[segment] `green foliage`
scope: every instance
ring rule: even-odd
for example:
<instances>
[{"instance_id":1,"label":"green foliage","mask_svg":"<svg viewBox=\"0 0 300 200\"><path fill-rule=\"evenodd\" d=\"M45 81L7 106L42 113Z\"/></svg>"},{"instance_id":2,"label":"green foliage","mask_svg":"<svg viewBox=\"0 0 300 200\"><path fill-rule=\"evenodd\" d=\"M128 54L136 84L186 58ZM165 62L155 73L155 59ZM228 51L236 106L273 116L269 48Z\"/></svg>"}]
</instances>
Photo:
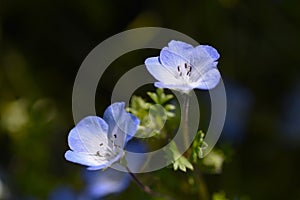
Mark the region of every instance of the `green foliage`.
<instances>
[{"instance_id":1,"label":"green foliage","mask_svg":"<svg viewBox=\"0 0 300 200\"><path fill-rule=\"evenodd\" d=\"M171 142L170 143L170 147L167 151L168 155L171 156L172 160L174 160L173 163L173 168L175 171L179 169L180 170L184 172L186 172L187 169L194 170L193 166L189 161L189 160L180 154L176 145L174 141L173 141Z\"/></svg>"},{"instance_id":2,"label":"green foliage","mask_svg":"<svg viewBox=\"0 0 300 200\"><path fill-rule=\"evenodd\" d=\"M132 97L130 106L127 111L129 111L137 116L141 121L140 125L136 134L139 137L146 138L150 137L154 135L157 137L163 138L167 134L167 130L163 129L165 122L169 119L175 116L174 111L176 108L174 105L167 103L175 97L171 94L165 94L163 89L159 88L155 92L147 92L148 96L150 97L153 102L147 102L140 97L134 96ZM194 170L193 166L188 159L180 154L176 145L173 141L170 144L170 149L167 150L167 153L173 161L173 168L175 171L179 169L185 173L187 169Z\"/></svg>"},{"instance_id":3,"label":"green foliage","mask_svg":"<svg viewBox=\"0 0 300 200\"><path fill-rule=\"evenodd\" d=\"M193 163L199 165L203 171L210 173L221 173L223 164L226 158L227 158L221 149L214 148L209 154L204 157L203 151L208 147L208 145L204 140L205 135L203 131L200 130L196 135L190 149L190 155L189 160ZM231 151L229 150L231 149L227 148L227 152Z\"/></svg>"},{"instance_id":4,"label":"green foliage","mask_svg":"<svg viewBox=\"0 0 300 200\"><path fill-rule=\"evenodd\" d=\"M164 89L161 88L157 88L156 93L151 92L147 92L148 96L154 101L154 103L162 105L169 101L169 100L173 99L174 96L171 94L166 94L164 93Z\"/></svg>"},{"instance_id":5,"label":"green foliage","mask_svg":"<svg viewBox=\"0 0 300 200\"><path fill-rule=\"evenodd\" d=\"M9 144L14 153L13 159L15 164L9 166L14 175L13 180L17 182L16 187L21 188L24 194L28 194L32 193L39 196L45 196L49 191L58 181L58 177L52 177L51 173L54 169L55 163L50 161L54 158L50 156L57 152L58 147L58 143L53 141L53 136L55 136L55 132L60 129L64 129L67 127L61 128L61 122L59 119L57 109L51 100L47 99L39 99L35 101L24 98L0 103L0 116L1 120L0 127L9 139ZM57 144L55 148L52 147L53 143Z\"/></svg>"},{"instance_id":6,"label":"green foliage","mask_svg":"<svg viewBox=\"0 0 300 200\"><path fill-rule=\"evenodd\" d=\"M205 135L201 130L199 131L198 131L193 142L191 146L191 154L190 159L193 163L197 163L198 159L204 158L203 157L203 152L207 147L208 146L206 142L204 142L204 139Z\"/></svg>"},{"instance_id":7,"label":"green foliage","mask_svg":"<svg viewBox=\"0 0 300 200\"><path fill-rule=\"evenodd\" d=\"M173 112L176 108L175 106L171 104L167 104L167 102L168 102L174 98L175 97L171 94L165 94L163 89L162 88L158 88L156 91L156 93L148 92L147 93L147 94L153 101L156 104L164 106L164 108L166 112L167 117L170 118L175 116L174 112Z\"/></svg>"},{"instance_id":8,"label":"green foliage","mask_svg":"<svg viewBox=\"0 0 300 200\"><path fill-rule=\"evenodd\" d=\"M221 173L222 171L222 167L224 163L225 159L224 153L219 149L213 149L208 155L201 160L202 165L204 170L205 170L210 173Z\"/></svg>"},{"instance_id":9,"label":"green foliage","mask_svg":"<svg viewBox=\"0 0 300 200\"><path fill-rule=\"evenodd\" d=\"M156 89L156 93L148 92L148 96L154 101L152 102L148 102L142 98L137 96L133 96L131 100L130 106L127 110L138 117L141 122L135 137L146 138L153 136L161 137L165 137L166 132L163 128L167 120L175 116L174 112L175 106L167 102L175 97L171 94L165 94L163 89Z\"/></svg>"},{"instance_id":10,"label":"green foliage","mask_svg":"<svg viewBox=\"0 0 300 200\"><path fill-rule=\"evenodd\" d=\"M141 121L141 122L136 135L138 137L144 138L148 138L153 136L157 137L161 139L164 138L168 139L168 133L171 130L167 130L164 126L166 121L175 116L174 111L176 106L167 103L175 97L170 94L165 94L163 89L158 88L155 92L147 92L148 96L151 98L152 102L149 102L138 96L134 96L132 97L130 106L127 110L137 116ZM167 154L171 160L174 160L172 164L175 171L180 170L186 173L187 169L194 170L194 166L191 164L193 163L200 167L207 172L212 173L221 173L222 167L225 157L221 150L212 150L203 160L203 152L208 146L204 139L205 135L203 131L198 131L194 140L187 154L188 156L180 154L176 145L174 141L170 142L170 149L166 150Z\"/></svg>"},{"instance_id":11,"label":"green foliage","mask_svg":"<svg viewBox=\"0 0 300 200\"><path fill-rule=\"evenodd\" d=\"M130 112L136 116L141 120L142 120L147 116L149 108L150 108L151 104L151 103L146 102L142 97L137 96L133 96L131 99L130 107L126 109ZM143 121L140 122L143 123Z\"/></svg>"}]
</instances>

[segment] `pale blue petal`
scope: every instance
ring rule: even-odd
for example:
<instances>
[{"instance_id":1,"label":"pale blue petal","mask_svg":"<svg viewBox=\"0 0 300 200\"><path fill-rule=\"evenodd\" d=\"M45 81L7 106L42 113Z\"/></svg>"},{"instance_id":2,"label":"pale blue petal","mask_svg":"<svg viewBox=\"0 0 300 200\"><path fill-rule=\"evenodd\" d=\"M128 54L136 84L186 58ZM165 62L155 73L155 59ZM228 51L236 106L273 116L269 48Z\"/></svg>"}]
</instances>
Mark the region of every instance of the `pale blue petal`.
<instances>
[{"instance_id":1,"label":"pale blue petal","mask_svg":"<svg viewBox=\"0 0 300 200\"><path fill-rule=\"evenodd\" d=\"M88 166L99 166L97 167L103 166L100 168L103 168L109 165L110 164L104 157L100 157L95 155L90 155L85 153L81 153L75 152L68 150L65 154L65 158L69 161L80 164Z\"/></svg>"},{"instance_id":2,"label":"pale blue petal","mask_svg":"<svg viewBox=\"0 0 300 200\"><path fill-rule=\"evenodd\" d=\"M100 170L106 167L108 167L108 165L103 165L99 166L92 166L85 168L88 170L95 171L96 170Z\"/></svg>"},{"instance_id":3,"label":"pale blue petal","mask_svg":"<svg viewBox=\"0 0 300 200\"><path fill-rule=\"evenodd\" d=\"M130 182L131 178L129 174L128 173L122 172L110 168L100 173L99 172L85 171L83 175L86 182L86 186L85 193L87 197L90 197L87 199L94 199L103 198L103 197L112 193L116 193L121 192L127 188Z\"/></svg>"},{"instance_id":4,"label":"pale blue petal","mask_svg":"<svg viewBox=\"0 0 300 200\"><path fill-rule=\"evenodd\" d=\"M160 82L156 82L154 83L155 87L162 88L166 88L175 90L180 91L188 91L193 89L194 87L192 85L188 84L183 84L183 83L178 85L174 84L165 84Z\"/></svg>"},{"instance_id":5,"label":"pale blue petal","mask_svg":"<svg viewBox=\"0 0 300 200\"><path fill-rule=\"evenodd\" d=\"M184 66L185 63L189 63L188 58L185 58L175 53L168 50L168 48L163 48L160 53L160 61L162 64L162 65L166 67L172 72L173 76L177 77L179 76L178 67L179 66Z\"/></svg>"},{"instance_id":6,"label":"pale blue petal","mask_svg":"<svg viewBox=\"0 0 300 200\"><path fill-rule=\"evenodd\" d=\"M194 87L196 88L208 90L213 88L219 83L221 76L219 71L217 71L219 70L215 68L210 70L201 76L201 77L197 83L194 83Z\"/></svg>"},{"instance_id":7,"label":"pale blue petal","mask_svg":"<svg viewBox=\"0 0 300 200\"><path fill-rule=\"evenodd\" d=\"M108 133L109 131L109 138L115 139L114 140L115 144L121 146L119 147L123 148L126 142L136 133L138 125L139 125L139 119L125 110L125 103L123 102L118 102L113 104L106 109L104 113L104 119L108 124L109 128Z\"/></svg>"},{"instance_id":8,"label":"pale blue petal","mask_svg":"<svg viewBox=\"0 0 300 200\"><path fill-rule=\"evenodd\" d=\"M88 116L81 120L70 132L68 138L68 143L71 149L77 152L94 153L96 153L99 149L101 143L104 149L106 147L108 143L107 134L108 130L108 126L107 124L104 120L99 117L95 116Z\"/></svg>"},{"instance_id":9,"label":"pale blue petal","mask_svg":"<svg viewBox=\"0 0 300 200\"><path fill-rule=\"evenodd\" d=\"M112 166L112 165L120 160L123 154L119 153L121 154L119 154L110 160L108 161L107 162L105 165L95 166L90 166L86 169L91 170L98 170L108 167Z\"/></svg>"},{"instance_id":10,"label":"pale blue petal","mask_svg":"<svg viewBox=\"0 0 300 200\"><path fill-rule=\"evenodd\" d=\"M145 60L145 64L147 69L152 76L159 81L168 84L173 84L178 82L178 78L177 80L175 77L177 74L178 73L171 70L173 69L168 69L170 68L164 66L159 62L159 58L157 57L152 57Z\"/></svg>"},{"instance_id":11,"label":"pale blue petal","mask_svg":"<svg viewBox=\"0 0 300 200\"><path fill-rule=\"evenodd\" d=\"M206 62L208 63L201 65L203 66L194 67L192 70L190 77L190 81L194 83L196 83L200 80L203 75L204 77L204 74L213 69L217 68L217 66L218 62Z\"/></svg>"},{"instance_id":12,"label":"pale blue petal","mask_svg":"<svg viewBox=\"0 0 300 200\"><path fill-rule=\"evenodd\" d=\"M155 87L160 88L168 88L168 85L166 84L161 83L163 82L155 82L154 85Z\"/></svg>"},{"instance_id":13,"label":"pale blue petal","mask_svg":"<svg viewBox=\"0 0 300 200\"><path fill-rule=\"evenodd\" d=\"M125 154L125 158L127 162L127 167L131 170L129 171L135 172L140 171L142 168L146 163L147 158L147 154L146 154L148 149L147 148L146 143L132 140L126 146L126 151L131 152L133 153L131 154Z\"/></svg>"},{"instance_id":14,"label":"pale blue petal","mask_svg":"<svg viewBox=\"0 0 300 200\"><path fill-rule=\"evenodd\" d=\"M218 59L219 59L220 56L216 49L208 45L201 45L203 49L204 48L208 54L214 61Z\"/></svg>"},{"instance_id":15,"label":"pale blue petal","mask_svg":"<svg viewBox=\"0 0 300 200\"><path fill-rule=\"evenodd\" d=\"M200 72L204 71L208 71L203 68L209 67L211 66L211 62L212 64L215 60L215 59L211 57L211 55L207 52L206 48L202 45L200 45L194 48L192 53L189 59L192 66L193 66L193 70L196 69L200 71Z\"/></svg>"},{"instance_id":16,"label":"pale blue petal","mask_svg":"<svg viewBox=\"0 0 300 200\"><path fill-rule=\"evenodd\" d=\"M193 46L184 42L180 41L177 41L173 40L168 43L168 48L166 49L173 53L178 55L184 58L188 58L193 48Z\"/></svg>"}]
</instances>

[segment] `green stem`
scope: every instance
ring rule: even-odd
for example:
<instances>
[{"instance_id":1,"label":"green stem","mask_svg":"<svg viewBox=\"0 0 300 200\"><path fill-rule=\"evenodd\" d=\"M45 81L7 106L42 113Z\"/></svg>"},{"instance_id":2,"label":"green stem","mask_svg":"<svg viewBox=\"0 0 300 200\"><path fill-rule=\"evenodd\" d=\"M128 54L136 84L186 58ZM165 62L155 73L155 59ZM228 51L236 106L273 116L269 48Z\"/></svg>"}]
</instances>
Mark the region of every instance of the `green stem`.
<instances>
[{"instance_id":1,"label":"green stem","mask_svg":"<svg viewBox=\"0 0 300 200\"><path fill-rule=\"evenodd\" d=\"M172 200L170 197L162 195L162 194L154 192L155 191L151 190L151 188L146 185L143 184L137 177L134 173L133 174L127 166L126 168L127 170L130 175L136 184L145 192L150 195L157 197L163 197L167 199Z\"/></svg>"},{"instance_id":2,"label":"green stem","mask_svg":"<svg viewBox=\"0 0 300 200\"><path fill-rule=\"evenodd\" d=\"M145 185L136 177L134 173L130 172L128 173L130 174L132 178L139 187L145 192L152 195L153 193L153 192L149 187Z\"/></svg>"},{"instance_id":3,"label":"green stem","mask_svg":"<svg viewBox=\"0 0 300 200\"><path fill-rule=\"evenodd\" d=\"M189 141L188 124L188 119L189 103L189 98L188 94L184 94L183 111L183 135L185 147L188 148L190 146Z\"/></svg>"},{"instance_id":4,"label":"green stem","mask_svg":"<svg viewBox=\"0 0 300 200\"><path fill-rule=\"evenodd\" d=\"M198 179L199 191L199 199L204 200L208 200L209 198L209 196L206 183L205 182L202 174L200 170L198 169L194 170L196 171L196 173L198 176L197 181Z\"/></svg>"}]
</instances>

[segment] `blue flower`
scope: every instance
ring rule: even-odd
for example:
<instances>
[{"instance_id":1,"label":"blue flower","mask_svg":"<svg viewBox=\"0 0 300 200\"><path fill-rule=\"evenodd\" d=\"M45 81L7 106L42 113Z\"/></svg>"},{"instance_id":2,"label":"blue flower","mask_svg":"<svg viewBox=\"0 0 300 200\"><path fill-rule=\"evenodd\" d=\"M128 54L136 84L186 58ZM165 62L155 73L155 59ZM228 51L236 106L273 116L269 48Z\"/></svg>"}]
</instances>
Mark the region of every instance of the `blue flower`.
<instances>
[{"instance_id":1,"label":"blue flower","mask_svg":"<svg viewBox=\"0 0 300 200\"><path fill-rule=\"evenodd\" d=\"M97 199L102 198L110 194L117 193L119 193L123 191L129 186L131 179L130 175L127 173L115 170L111 168L108 169L100 173L96 171L91 171L85 170L83 174L83 178L85 179L86 185L84 192L81 196L84 197L81 199Z\"/></svg>"},{"instance_id":2,"label":"blue flower","mask_svg":"<svg viewBox=\"0 0 300 200\"><path fill-rule=\"evenodd\" d=\"M108 107L104 113L103 119L96 116L89 116L81 120L70 132L68 138L68 143L71 150L68 150L65 154L65 158L69 161L87 166L89 170L96 170L106 168L119 161L124 155L124 147L128 140L130 140L136 132L139 122L138 118L129 113L126 112L124 106L126 105L123 103L115 103Z\"/></svg>"},{"instance_id":3,"label":"blue flower","mask_svg":"<svg viewBox=\"0 0 300 200\"><path fill-rule=\"evenodd\" d=\"M251 91L241 85L228 81L226 83L226 90L227 106L226 117L224 126L221 137L223 139L227 142L229 142L232 144L237 144L237 145L242 143L246 136L246 129L249 122L249 118L253 107L254 97Z\"/></svg>"},{"instance_id":4,"label":"blue flower","mask_svg":"<svg viewBox=\"0 0 300 200\"><path fill-rule=\"evenodd\" d=\"M56 188L50 193L50 194L48 198L48 200L74 200L78 199L75 192L74 193L73 189L67 186L60 186Z\"/></svg>"},{"instance_id":5,"label":"blue flower","mask_svg":"<svg viewBox=\"0 0 300 200\"><path fill-rule=\"evenodd\" d=\"M110 194L123 192L129 185L131 180L131 176L127 173L119 171L110 168L100 173L97 171L83 170L83 178L85 181L85 189L81 195L82 199L97 199L102 198ZM131 152L142 153L146 153L146 148L143 143L132 140L126 145L126 150ZM126 160L131 163L135 170L142 167L146 159L140 159L140 157L137 157Z\"/></svg>"},{"instance_id":6,"label":"blue flower","mask_svg":"<svg viewBox=\"0 0 300 200\"><path fill-rule=\"evenodd\" d=\"M160 82L155 82L155 86L161 88L167 88L185 92L187 92L195 88L202 89L211 89L215 87L218 83L221 77L217 67L219 55L216 49L210 46L206 45L201 45L194 47L192 45L179 41L175 41L173 40L169 42L168 47L164 47L161 51L159 57L151 57L145 60L145 64L148 70L152 76Z\"/></svg>"}]
</instances>

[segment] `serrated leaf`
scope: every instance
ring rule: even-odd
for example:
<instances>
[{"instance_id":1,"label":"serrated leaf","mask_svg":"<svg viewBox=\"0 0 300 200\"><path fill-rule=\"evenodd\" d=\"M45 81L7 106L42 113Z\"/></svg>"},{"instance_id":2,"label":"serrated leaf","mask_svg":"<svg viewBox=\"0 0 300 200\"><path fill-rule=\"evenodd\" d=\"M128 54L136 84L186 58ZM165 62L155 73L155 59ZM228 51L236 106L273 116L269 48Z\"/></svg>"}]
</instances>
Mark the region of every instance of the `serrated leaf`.
<instances>
[{"instance_id":1,"label":"serrated leaf","mask_svg":"<svg viewBox=\"0 0 300 200\"><path fill-rule=\"evenodd\" d=\"M147 91L147 95L156 103L159 104L159 100L157 94L156 93L148 92Z\"/></svg>"},{"instance_id":2,"label":"serrated leaf","mask_svg":"<svg viewBox=\"0 0 300 200\"><path fill-rule=\"evenodd\" d=\"M177 160L175 161L173 165L179 166L179 168L182 172L183 170L185 173L187 168L191 170L195 170L194 169L191 163L183 156L182 156ZM178 167L176 167L176 169L175 168L174 166L174 171L175 169L176 171Z\"/></svg>"},{"instance_id":3,"label":"serrated leaf","mask_svg":"<svg viewBox=\"0 0 300 200\"><path fill-rule=\"evenodd\" d=\"M175 106L171 104L168 104L164 106L165 109L169 111L172 111L176 109L176 107Z\"/></svg>"},{"instance_id":4,"label":"serrated leaf","mask_svg":"<svg viewBox=\"0 0 300 200\"><path fill-rule=\"evenodd\" d=\"M186 172L187 169L193 170L194 169L192 164L189 161L189 160L180 154L176 145L174 141L173 140L170 144L170 153L172 157L173 161L173 168L175 171L179 169L184 172Z\"/></svg>"},{"instance_id":5,"label":"serrated leaf","mask_svg":"<svg viewBox=\"0 0 300 200\"><path fill-rule=\"evenodd\" d=\"M175 113L171 112L166 112L167 117L170 118L175 117Z\"/></svg>"},{"instance_id":6,"label":"serrated leaf","mask_svg":"<svg viewBox=\"0 0 300 200\"><path fill-rule=\"evenodd\" d=\"M169 95L166 95L164 99L163 98L164 103L174 98L175 97L171 94L167 94Z\"/></svg>"},{"instance_id":7,"label":"serrated leaf","mask_svg":"<svg viewBox=\"0 0 300 200\"><path fill-rule=\"evenodd\" d=\"M205 135L201 130L199 131L198 131L193 142L191 146L191 154L190 158L191 162L196 163L197 163L198 160L204 157L204 152L208 145L204 140Z\"/></svg>"},{"instance_id":8,"label":"serrated leaf","mask_svg":"<svg viewBox=\"0 0 300 200\"><path fill-rule=\"evenodd\" d=\"M175 97L171 94L167 94L167 95L165 94L163 89L162 88L158 88L156 91L156 93L148 92L147 93L148 96L157 104L163 105L164 104L168 101L174 98Z\"/></svg>"}]
</instances>

